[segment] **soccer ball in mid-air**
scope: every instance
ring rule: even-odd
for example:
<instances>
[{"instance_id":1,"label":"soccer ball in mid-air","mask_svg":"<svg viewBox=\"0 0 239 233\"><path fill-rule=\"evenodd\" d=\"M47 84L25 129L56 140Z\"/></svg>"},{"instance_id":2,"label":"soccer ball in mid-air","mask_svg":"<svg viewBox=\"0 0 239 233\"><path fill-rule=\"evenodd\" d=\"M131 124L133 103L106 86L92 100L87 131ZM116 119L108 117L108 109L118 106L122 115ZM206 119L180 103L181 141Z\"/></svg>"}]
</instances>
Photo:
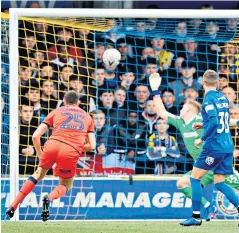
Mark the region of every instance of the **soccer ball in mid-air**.
<instances>
[{"instance_id":1,"label":"soccer ball in mid-air","mask_svg":"<svg viewBox=\"0 0 239 233\"><path fill-rule=\"evenodd\" d=\"M112 48L105 50L105 52L103 54L103 61L106 66L114 67L118 65L120 61L121 57L121 56L120 52L117 49Z\"/></svg>"}]
</instances>

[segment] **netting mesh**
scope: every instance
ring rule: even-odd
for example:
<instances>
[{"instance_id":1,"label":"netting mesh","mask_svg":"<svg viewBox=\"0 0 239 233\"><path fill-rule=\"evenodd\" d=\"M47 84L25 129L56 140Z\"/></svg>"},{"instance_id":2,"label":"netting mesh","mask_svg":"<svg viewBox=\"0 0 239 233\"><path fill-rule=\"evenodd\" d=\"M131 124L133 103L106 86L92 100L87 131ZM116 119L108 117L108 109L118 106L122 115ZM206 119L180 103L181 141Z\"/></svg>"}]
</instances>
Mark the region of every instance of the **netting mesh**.
<instances>
[{"instance_id":1,"label":"netting mesh","mask_svg":"<svg viewBox=\"0 0 239 233\"><path fill-rule=\"evenodd\" d=\"M220 73L220 88L229 99L231 106L231 118L239 118L238 93L239 51L237 37L237 19L192 20L126 19L79 20L71 19L66 20L29 18L22 18L19 22L19 125L19 172L21 176L32 174L37 167L38 161L31 137L35 129L50 111L62 105L62 101L65 91L72 89L80 93L80 105L84 110L91 112L96 125L97 149L97 155L85 154L80 157L77 166L77 174L81 176L123 174L132 174L141 175L184 174L192 168L193 159L187 150L179 131L162 120L158 120L152 98L148 80L150 74L157 72L163 77L161 91L163 101L167 110L171 113L178 115L186 99L193 99L202 102L203 94L201 83L203 74L206 69L214 69ZM8 29L8 23L6 17L1 21L2 27L2 100L5 104L2 113L2 135L1 140L2 154L2 176L9 173L9 120ZM90 189L90 181L85 185L82 180L64 200L68 207L68 215L56 208L52 218L72 219L83 217L87 213L70 209L71 201L78 195L75 189L84 190ZM121 61L117 67L107 67L102 61L103 52L108 48L117 48L121 54ZM235 154L234 167L239 170L238 126L231 129L235 145ZM55 185L55 181L47 180L36 187L42 194ZM27 207L26 214L22 215L21 219L29 218L37 219L36 209ZM165 147L166 153L154 152L154 148ZM52 132L50 131L42 139L42 146ZM87 27L89 21L91 26Z\"/></svg>"},{"instance_id":2,"label":"netting mesh","mask_svg":"<svg viewBox=\"0 0 239 233\"><path fill-rule=\"evenodd\" d=\"M237 95L238 51L236 39L232 42L218 42L229 40L236 36L237 19L204 20L196 19L163 19L102 19L96 22L104 28L105 32L96 27L97 31L91 31L87 29L80 29L74 24L86 22L94 26L95 19L70 19L60 22L56 19L51 19L23 18L19 25L19 45L20 121L20 171L22 175L31 174L37 166L38 160L32 144L31 135L39 124L50 111L62 105L62 101L65 91L73 89L81 93L81 105L85 110L92 112L98 108L100 112L92 115L99 126L97 130L98 146L100 153L95 160L96 166L95 173L101 174L108 173L131 173L144 174L161 172L184 173L191 168L192 160L185 147L179 132L171 125L167 131L170 143L179 147L174 155L163 158L158 155L149 155L148 150L150 143L154 146L157 137L156 126L157 118L151 97L148 79L150 74L158 71L163 78L162 92L165 105L171 113L178 114L185 99L190 98L202 101L203 95L201 85L201 79L203 72L207 69L218 70L221 74L221 89L228 85L225 91L234 92L232 113L237 111ZM118 67L106 67L102 62L102 55L104 50L113 47L120 51L122 58ZM8 47L2 43L4 67L2 78L3 97L6 103L7 87ZM79 161L79 167L87 170L81 174L92 175L92 154L83 161ZM7 20L2 20L2 34L3 42L7 40L6 30ZM130 123L126 119L137 119L136 124ZM167 144L165 139L159 143ZM44 143L49 134L41 141ZM234 138L237 131L233 130ZM133 132L139 129L139 134ZM7 114L7 103L5 109Z\"/></svg>"},{"instance_id":3,"label":"netting mesh","mask_svg":"<svg viewBox=\"0 0 239 233\"><path fill-rule=\"evenodd\" d=\"M1 42L2 40L1 47L1 128L1 172L2 176L9 175L9 87L8 83L9 79L9 59L8 55L9 45L9 37L8 32L9 26L7 21L2 20L1 23Z\"/></svg>"},{"instance_id":4,"label":"netting mesh","mask_svg":"<svg viewBox=\"0 0 239 233\"><path fill-rule=\"evenodd\" d=\"M187 37L194 37L195 40L200 41L214 41L221 42L232 40L236 36L237 32L236 30L237 26L237 19L180 19L149 19L139 18L137 19L132 19L128 20L122 19L116 19L115 21L116 25L121 25L121 27L117 29L117 32L131 35L153 37L171 38L172 39L179 38L184 39ZM111 32L114 28L110 30Z\"/></svg>"},{"instance_id":5,"label":"netting mesh","mask_svg":"<svg viewBox=\"0 0 239 233\"><path fill-rule=\"evenodd\" d=\"M34 22L39 22L61 26L66 26L71 27L77 29L83 29L92 30L103 31L101 32L107 31L111 29L113 25L106 19L104 18L82 18L62 17L58 17L44 18L34 17L36 18L25 17L21 17L22 21L23 20Z\"/></svg>"},{"instance_id":6,"label":"netting mesh","mask_svg":"<svg viewBox=\"0 0 239 233\"><path fill-rule=\"evenodd\" d=\"M19 27L19 55L20 111L20 146L19 150L20 156L19 168L22 175L31 174L35 169L38 163L38 159L34 150L31 137L36 128L52 110L63 105L63 98L66 91L71 90L77 91L80 95L80 106L89 113L95 110L96 90L96 86L92 83L93 79L92 74L95 68L95 59L92 55L94 51L93 48L94 34L89 30L62 26L49 23L21 20ZM49 135L41 140L43 145ZM88 53L86 46L91 44Z\"/></svg>"}]
</instances>

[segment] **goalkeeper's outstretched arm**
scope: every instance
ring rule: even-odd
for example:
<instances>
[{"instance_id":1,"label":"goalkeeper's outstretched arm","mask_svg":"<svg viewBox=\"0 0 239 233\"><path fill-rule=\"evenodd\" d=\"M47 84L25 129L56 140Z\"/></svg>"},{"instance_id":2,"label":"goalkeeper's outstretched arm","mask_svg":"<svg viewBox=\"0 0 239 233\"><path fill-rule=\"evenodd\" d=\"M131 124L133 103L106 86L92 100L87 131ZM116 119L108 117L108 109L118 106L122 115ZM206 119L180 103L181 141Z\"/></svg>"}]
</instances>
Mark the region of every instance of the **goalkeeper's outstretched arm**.
<instances>
[{"instance_id":1,"label":"goalkeeper's outstretched arm","mask_svg":"<svg viewBox=\"0 0 239 233\"><path fill-rule=\"evenodd\" d=\"M160 86L161 82L162 79L158 73L156 73L151 75L150 74L149 80L151 88L153 92L152 94L154 95L153 100L154 98L154 102L156 109L157 114L163 119L167 121L168 120L168 116L169 112L165 109L164 105L160 96L158 90Z\"/></svg>"}]
</instances>

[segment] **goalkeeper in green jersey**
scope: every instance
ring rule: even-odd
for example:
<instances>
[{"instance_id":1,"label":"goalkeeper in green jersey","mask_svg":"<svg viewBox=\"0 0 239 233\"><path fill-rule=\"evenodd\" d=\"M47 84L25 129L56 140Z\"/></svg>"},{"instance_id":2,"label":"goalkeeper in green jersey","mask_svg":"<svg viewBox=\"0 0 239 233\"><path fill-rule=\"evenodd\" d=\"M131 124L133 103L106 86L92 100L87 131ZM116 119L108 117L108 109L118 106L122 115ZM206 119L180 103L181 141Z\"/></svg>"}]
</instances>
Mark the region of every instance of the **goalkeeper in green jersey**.
<instances>
[{"instance_id":1,"label":"goalkeeper in green jersey","mask_svg":"<svg viewBox=\"0 0 239 233\"><path fill-rule=\"evenodd\" d=\"M156 107L157 114L163 119L168 121L168 123L175 126L181 133L186 147L193 159L196 160L200 153L202 149L203 144L202 143L195 147L194 142L199 139L203 136L202 121L202 117L199 115L201 106L198 102L192 100L188 100L183 106L180 112L180 116L173 115L166 110L159 94L158 90L160 86L162 78L156 73L150 76L149 80L151 88L153 93L154 99L154 103ZM184 175L181 179L177 181L177 186L180 191L185 194L185 196L191 199L191 195L190 180L191 171ZM217 208L213 206L207 199L203 197L202 200L202 204L206 210L206 220L208 221L213 218ZM227 176L225 182L232 187L239 191L239 176L238 172L234 170L234 174ZM214 175L212 171L210 171L201 179L201 185L204 187L214 182ZM231 120L230 124L231 126L238 125L238 120L233 119L234 121Z\"/></svg>"}]
</instances>

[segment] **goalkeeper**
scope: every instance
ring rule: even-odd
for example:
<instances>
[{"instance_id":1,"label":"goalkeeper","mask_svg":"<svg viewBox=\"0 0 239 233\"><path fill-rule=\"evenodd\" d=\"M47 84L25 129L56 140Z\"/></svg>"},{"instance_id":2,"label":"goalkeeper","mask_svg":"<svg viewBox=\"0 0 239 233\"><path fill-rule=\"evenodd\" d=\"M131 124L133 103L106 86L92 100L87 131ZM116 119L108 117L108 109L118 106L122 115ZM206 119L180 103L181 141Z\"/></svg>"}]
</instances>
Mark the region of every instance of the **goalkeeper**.
<instances>
[{"instance_id":1,"label":"goalkeeper","mask_svg":"<svg viewBox=\"0 0 239 233\"><path fill-rule=\"evenodd\" d=\"M181 133L186 147L193 159L196 160L200 153L202 149L202 144L199 145L199 148L197 148L193 145L195 140L202 137L203 133L202 127L202 117L199 115L201 106L198 102L191 100L187 101L183 106L180 112L180 117L167 112L161 99L158 89L160 86L162 78L156 73L150 76L149 80L151 88L153 93L154 99L154 103L156 107L157 114L162 118L168 121L168 123L176 127ZM191 199L191 193L190 180L191 170L187 173L177 182L177 186L180 191L185 194L185 196ZM201 202L204 207L206 211L206 220L209 221L213 218L216 211L216 207L211 204L207 199L203 197ZM239 176L238 172L234 170L234 174L227 177L225 181L227 184L239 191ZM213 172L209 171L201 180L201 185L204 187L214 182ZM231 120L230 125L233 126L239 123L237 120L233 119L234 121Z\"/></svg>"}]
</instances>

